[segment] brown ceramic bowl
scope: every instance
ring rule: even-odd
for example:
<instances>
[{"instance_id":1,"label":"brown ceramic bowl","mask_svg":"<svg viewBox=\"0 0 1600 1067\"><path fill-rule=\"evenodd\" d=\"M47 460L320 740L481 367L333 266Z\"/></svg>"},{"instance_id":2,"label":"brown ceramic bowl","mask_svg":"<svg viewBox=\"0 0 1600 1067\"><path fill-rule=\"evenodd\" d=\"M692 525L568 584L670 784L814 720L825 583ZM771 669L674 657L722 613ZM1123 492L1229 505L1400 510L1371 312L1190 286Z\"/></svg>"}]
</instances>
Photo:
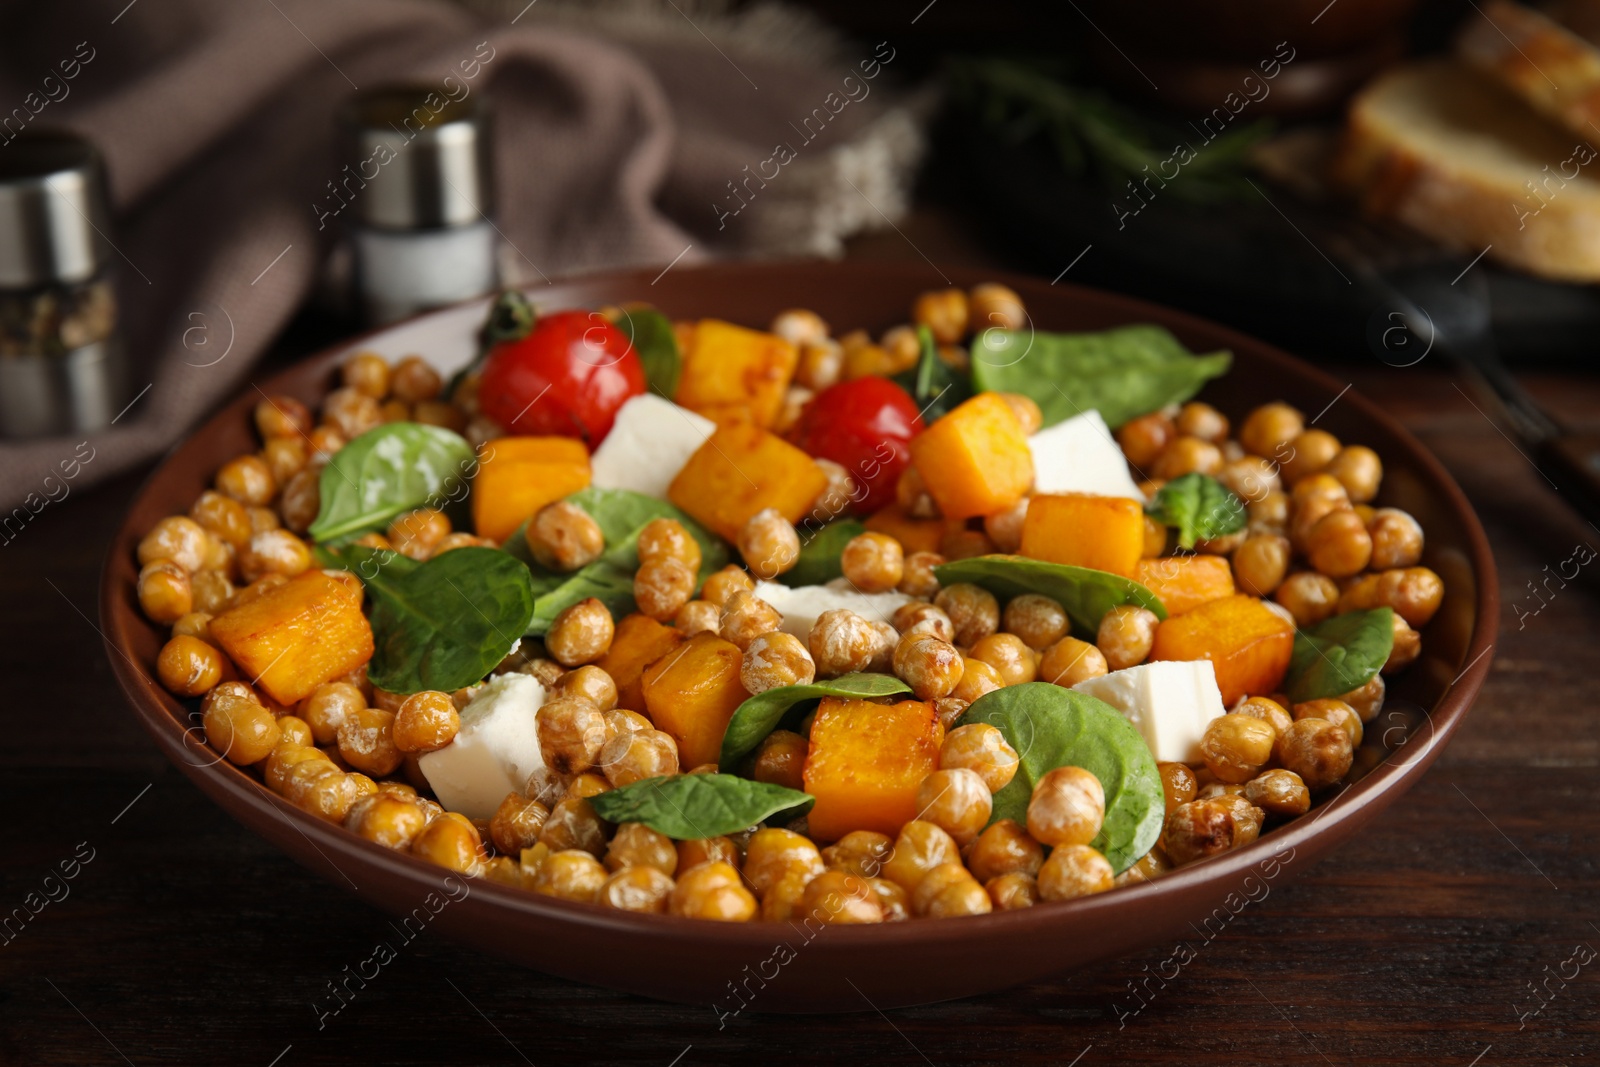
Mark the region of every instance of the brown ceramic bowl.
<instances>
[{"instance_id":1,"label":"brown ceramic bowl","mask_svg":"<svg viewBox=\"0 0 1600 1067\"><path fill-rule=\"evenodd\" d=\"M164 693L151 670L164 634L141 617L135 597L135 549L142 532L163 516L185 512L225 458L257 448L249 414L260 394L250 388L172 453L142 490L113 542L104 572L101 609L108 656L136 714L168 757L220 805L299 861L394 915L412 914L454 939L546 972L593 984L729 1012L853 1010L919 1004L990 991L1139 949L1223 918L1261 896L1272 881L1294 876L1339 842L1366 828L1424 772L1461 721L1487 673L1499 608L1489 544L1464 495L1435 458L1381 410L1339 382L1258 341L1196 318L1124 297L1024 278L1009 278L1041 330L1084 330L1145 321L1167 325L1194 351L1230 348L1236 360L1232 374L1211 384L1203 396L1234 417L1269 399L1287 399L1341 438L1377 448L1387 468L1382 501L1415 513L1428 532L1428 562L1448 583L1443 608L1427 629L1422 659L1392 684L1390 709L1370 725L1350 783L1307 817L1267 833L1255 844L1147 883L1068 903L971 918L862 927L714 923L625 913L548 899L481 880L450 881L441 869L377 846L295 809L204 747L193 709ZM545 307L584 306L647 299L675 318L716 316L758 326L789 306L813 308L840 331L861 327L877 332L903 320L915 295L942 282L928 267L810 263L673 268L653 283L654 271L599 275L560 282L530 294ZM305 361L260 386L311 402L328 389L338 360L355 346L383 345L381 332ZM951 281L968 287L992 277L960 270Z\"/></svg>"}]
</instances>

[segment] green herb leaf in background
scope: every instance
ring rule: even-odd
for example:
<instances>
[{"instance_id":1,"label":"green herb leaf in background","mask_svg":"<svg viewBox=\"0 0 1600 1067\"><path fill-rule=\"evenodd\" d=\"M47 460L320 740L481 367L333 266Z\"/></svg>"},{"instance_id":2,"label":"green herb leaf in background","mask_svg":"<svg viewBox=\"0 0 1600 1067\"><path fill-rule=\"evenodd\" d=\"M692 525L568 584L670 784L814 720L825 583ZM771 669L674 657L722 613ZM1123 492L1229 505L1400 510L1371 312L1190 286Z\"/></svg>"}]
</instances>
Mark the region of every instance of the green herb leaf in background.
<instances>
[{"instance_id":1,"label":"green herb leaf in background","mask_svg":"<svg viewBox=\"0 0 1600 1067\"><path fill-rule=\"evenodd\" d=\"M599 816L613 823L639 822L675 840L689 840L726 835L742 830L778 813L793 809L797 815L809 810L815 798L803 792L724 774L682 774L643 780L593 796L590 801Z\"/></svg>"},{"instance_id":2,"label":"green herb leaf in background","mask_svg":"<svg viewBox=\"0 0 1600 1067\"><path fill-rule=\"evenodd\" d=\"M1104 614L1112 608L1126 604L1148 608L1161 619L1166 619L1166 611L1159 598L1142 584L1121 576L1093 569L1053 563L1018 556L986 555L944 563L934 569L942 586L963 582L980 585L1004 602L1023 593L1038 593L1060 602L1078 632L1092 639Z\"/></svg>"},{"instance_id":3,"label":"green herb leaf in background","mask_svg":"<svg viewBox=\"0 0 1600 1067\"><path fill-rule=\"evenodd\" d=\"M790 570L776 576L775 580L791 587L821 585L842 576L841 556L846 543L867 530L859 521L851 519L838 519L819 528L806 539L803 526L801 531L803 542L797 562Z\"/></svg>"},{"instance_id":4,"label":"green herb leaf in background","mask_svg":"<svg viewBox=\"0 0 1600 1067\"><path fill-rule=\"evenodd\" d=\"M372 602L370 617L376 651L366 670L373 685L392 692L409 693L427 690L453 691L478 682L499 664L521 638L534 609L534 596L527 569L502 550L479 547L456 548L420 564L396 552L351 544L335 549L319 547L319 558L350 570L361 579Z\"/></svg>"},{"instance_id":5,"label":"green herb leaf in background","mask_svg":"<svg viewBox=\"0 0 1600 1067\"><path fill-rule=\"evenodd\" d=\"M994 795L991 822L1007 817L1025 825L1027 807L1036 783L1048 772L1061 766L1077 766L1094 773L1104 787L1105 817L1101 831L1091 843L1119 873L1143 857L1158 840L1165 817L1165 798L1155 759L1137 729L1116 709L1090 696L1048 683L1032 682L1003 688L983 695L964 712L957 724L986 723L997 727L1020 756L1019 768L1013 780Z\"/></svg>"},{"instance_id":6,"label":"green herb leaf in background","mask_svg":"<svg viewBox=\"0 0 1600 1067\"><path fill-rule=\"evenodd\" d=\"M1192 355L1166 328L1143 324L1090 333L1053 333L988 329L975 338L971 350L972 386L979 391L1017 392L1039 403L1045 428L1094 408L1114 430L1130 419L1192 398L1207 381L1227 373L1232 357L1225 351L1202 356Z\"/></svg>"},{"instance_id":7,"label":"green herb leaf in background","mask_svg":"<svg viewBox=\"0 0 1600 1067\"><path fill-rule=\"evenodd\" d=\"M1178 529L1178 545L1185 550L1193 549L1197 540L1211 540L1246 529L1248 516L1244 502L1214 478L1199 472L1190 472L1166 483L1146 507L1146 512L1158 521Z\"/></svg>"},{"instance_id":8,"label":"green herb leaf in background","mask_svg":"<svg viewBox=\"0 0 1600 1067\"><path fill-rule=\"evenodd\" d=\"M477 465L476 452L463 437L445 428L412 422L396 422L381 425L355 438L338 451L323 469L319 480L320 510L308 533L314 541L331 541L382 528L399 515L426 505L442 509L466 500Z\"/></svg>"},{"instance_id":9,"label":"green herb leaf in background","mask_svg":"<svg viewBox=\"0 0 1600 1067\"><path fill-rule=\"evenodd\" d=\"M1371 610L1346 613L1329 619L1307 630L1297 630L1284 690L1294 702L1339 697L1363 686L1378 674L1390 655L1393 645L1393 610L1387 606Z\"/></svg>"},{"instance_id":10,"label":"green herb leaf in background","mask_svg":"<svg viewBox=\"0 0 1600 1067\"><path fill-rule=\"evenodd\" d=\"M736 709L725 731L718 766L732 769L742 757L755 750L764 739L775 730L791 710L800 704L830 696L845 698L871 698L912 692L908 685L892 675L877 673L853 673L817 683L777 687L749 697Z\"/></svg>"},{"instance_id":11,"label":"green herb leaf in background","mask_svg":"<svg viewBox=\"0 0 1600 1067\"><path fill-rule=\"evenodd\" d=\"M565 500L583 509L598 523L605 540L605 550L594 562L569 574L547 570L534 560L524 537L526 522L503 544L506 552L523 563L531 575L537 602L526 633L542 637L557 614L567 607L591 596L601 600L618 618L634 609L633 578L638 567L637 538L643 527L655 518L676 518L701 546L702 563L696 586L729 561L728 545L667 501L628 490L590 487L569 496Z\"/></svg>"},{"instance_id":12,"label":"green herb leaf in background","mask_svg":"<svg viewBox=\"0 0 1600 1067\"><path fill-rule=\"evenodd\" d=\"M625 311L615 324L628 337L641 361L648 387L669 401L675 397L681 373L682 362L675 333L667 317L654 309L637 308Z\"/></svg>"},{"instance_id":13,"label":"green herb leaf in background","mask_svg":"<svg viewBox=\"0 0 1600 1067\"><path fill-rule=\"evenodd\" d=\"M917 365L896 375L892 379L911 395L926 422L930 423L972 396L972 386L967 375L950 366L940 357L931 330L926 326L918 326L920 353Z\"/></svg>"},{"instance_id":14,"label":"green herb leaf in background","mask_svg":"<svg viewBox=\"0 0 1600 1067\"><path fill-rule=\"evenodd\" d=\"M478 335L479 351L472 361L451 377L442 394L445 398L454 398L458 387L471 375L480 371L494 346L504 341L520 340L531 332L537 320L536 309L519 290L509 289L501 292L492 304Z\"/></svg>"}]
</instances>

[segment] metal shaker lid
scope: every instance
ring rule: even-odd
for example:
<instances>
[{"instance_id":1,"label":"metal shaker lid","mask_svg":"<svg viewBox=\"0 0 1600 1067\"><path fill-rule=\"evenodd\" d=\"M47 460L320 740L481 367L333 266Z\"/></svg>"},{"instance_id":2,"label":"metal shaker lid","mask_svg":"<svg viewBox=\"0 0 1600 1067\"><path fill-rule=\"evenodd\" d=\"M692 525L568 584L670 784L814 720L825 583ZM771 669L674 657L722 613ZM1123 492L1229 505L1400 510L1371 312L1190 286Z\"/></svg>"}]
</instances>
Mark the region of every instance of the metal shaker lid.
<instances>
[{"instance_id":1,"label":"metal shaker lid","mask_svg":"<svg viewBox=\"0 0 1600 1067\"><path fill-rule=\"evenodd\" d=\"M488 106L481 95L452 100L436 86L386 86L357 94L341 112L346 145L353 159L334 182L364 225L386 229L411 230L467 225L478 221L493 208Z\"/></svg>"},{"instance_id":2,"label":"metal shaker lid","mask_svg":"<svg viewBox=\"0 0 1600 1067\"><path fill-rule=\"evenodd\" d=\"M0 288L23 289L47 284L82 282L95 275L112 252L105 234L110 229L103 162L91 143L70 133L27 131L0 146Z\"/></svg>"}]
</instances>

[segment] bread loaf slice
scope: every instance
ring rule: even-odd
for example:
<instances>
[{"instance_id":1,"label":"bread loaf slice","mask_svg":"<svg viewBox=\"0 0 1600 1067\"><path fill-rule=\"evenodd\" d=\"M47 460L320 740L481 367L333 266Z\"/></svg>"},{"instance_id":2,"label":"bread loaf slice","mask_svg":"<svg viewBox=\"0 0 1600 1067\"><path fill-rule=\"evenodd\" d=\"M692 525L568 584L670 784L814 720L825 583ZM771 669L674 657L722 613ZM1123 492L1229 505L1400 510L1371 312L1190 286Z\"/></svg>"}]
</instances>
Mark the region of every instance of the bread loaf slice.
<instances>
[{"instance_id":1,"label":"bread loaf slice","mask_svg":"<svg viewBox=\"0 0 1600 1067\"><path fill-rule=\"evenodd\" d=\"M1537 111L1584 138L1594 138L1600 144L1600 49L1551 17L1529 7L1506 0L1486 0L1481 6L1481 17L1469 15L1456 42L1456 53L1466 64L1501 85Z\"/></svg>"},{"instance_id":2,"label":"bread loaf slice","mask_svg":"<svg viewBox=\"0 0 1600 1067\"><path fill-rule=\"evenodd\" d=\"M1398 221L1448 245L1475 254L1485 250L1495 260L1551 279L1582 282L1600 281L1600 167L1595 148L1537 115L1524 103L1452 59L1436 59L1401 66L1373 81L1352 103L1344 139L1333 166L1335 183L1354 194L1367 215Z\"/></svg>"}]
</instances>

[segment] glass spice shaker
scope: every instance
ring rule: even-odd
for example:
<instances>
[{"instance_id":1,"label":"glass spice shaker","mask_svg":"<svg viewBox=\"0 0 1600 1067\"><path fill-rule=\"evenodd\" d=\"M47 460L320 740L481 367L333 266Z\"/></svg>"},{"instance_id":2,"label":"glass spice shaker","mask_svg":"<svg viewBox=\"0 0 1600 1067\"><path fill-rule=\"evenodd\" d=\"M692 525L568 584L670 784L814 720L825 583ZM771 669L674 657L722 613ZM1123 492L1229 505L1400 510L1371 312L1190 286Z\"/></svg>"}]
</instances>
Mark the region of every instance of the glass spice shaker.
<instances>
[{"instance_id":1,"label":"glass spice shaker","mask_svg":"<svg viewBox=\"0 0 1600 1067\"><path fill-rule=\"evenodd\" d=\"M88 141L69 133L29 131L0 147L0 438L25 438L92 431L109 426L124 401L126 376L117 319L104 168L98 152Z\"/></svg>"},{"instance_id":2,"label":"glass spice shaker","mask_svg":"<svg viewBox=\"0 0 1600 1067\"><path fill-rule=\"evenodd\" d=\"M497 287L498 232L489 218L493 210L492 166L487 104L481 96L454 100L427 86L394 86L365 91L355 96L341 114L346 149L357 163L346 165L329 187L321 208L340 215L347 207L357 298L366 317L375 324L388 323L422 311L489 293Z\"/></svg>"}]
</instances>

